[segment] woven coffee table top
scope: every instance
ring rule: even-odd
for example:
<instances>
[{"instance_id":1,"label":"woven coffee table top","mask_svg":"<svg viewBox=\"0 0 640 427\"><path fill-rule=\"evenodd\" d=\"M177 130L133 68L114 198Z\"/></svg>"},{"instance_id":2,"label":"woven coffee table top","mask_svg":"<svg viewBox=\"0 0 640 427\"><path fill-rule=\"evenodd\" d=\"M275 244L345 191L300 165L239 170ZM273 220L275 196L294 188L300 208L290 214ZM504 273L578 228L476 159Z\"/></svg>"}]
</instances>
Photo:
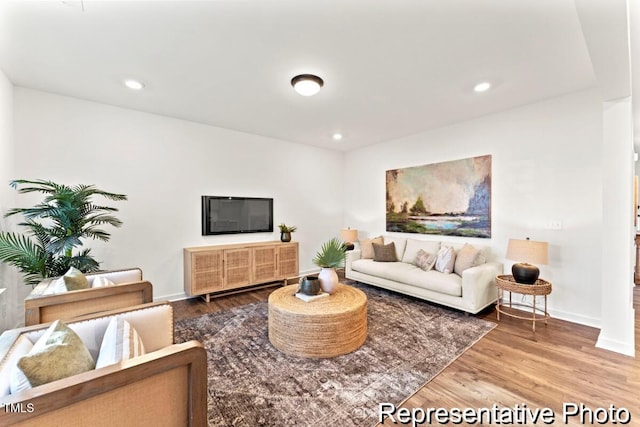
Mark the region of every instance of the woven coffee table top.
<instances>
[{"instance_id":1,"label":"woven coffee table top","mask_svg":"<svg viewBox=\"0 0 640 427\"><path fill-rule=\"evenodd\" d=\"M366 295L360 290L351 286L339 284L335 292L327 297L317 299L307 302L295 297L296 290L298 289L298 285L290 285L277 290L271 293L269 297L269 305L275 306L280 311L287 312L294 314L314 315L314 314L327 316L344 313L351 310L355 310L366 304Z\"/></svg>"}]
</instances>

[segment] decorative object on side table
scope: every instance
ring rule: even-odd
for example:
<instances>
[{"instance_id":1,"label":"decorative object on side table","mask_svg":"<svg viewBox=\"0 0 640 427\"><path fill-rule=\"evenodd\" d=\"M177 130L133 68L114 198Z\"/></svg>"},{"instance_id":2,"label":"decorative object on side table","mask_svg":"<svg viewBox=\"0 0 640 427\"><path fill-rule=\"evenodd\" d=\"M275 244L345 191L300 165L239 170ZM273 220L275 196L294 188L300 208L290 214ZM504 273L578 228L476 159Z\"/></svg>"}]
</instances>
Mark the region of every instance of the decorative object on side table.
<instances>
[{"instance_id":1,"label":"decorative object on side table","mask_svg":"<svg viewBox=\"0 0 640 427\"><path fill-rule=\"evenodd\" d=\"M353 250L355 247L354 242L358 241L358 231L355 229L347 228L345 229L341 229L340 236L344 243L345 250Z\"/></svg>"},{"instance_id":2,"label":"decorative object on side table","mask_svg":"<svg viewBox=\"0 0 640 427\"><path fill-rule=\"evenodd\" d=\"M288 226L283 223L282 223L278 226L281 233L280 241L285 242L290 242L291 240L291 233L295 232L298 228L295 226Z\"/></svg>"},{"instance_id":3,"label":"decorative object on side table","mask_svg":"<svg viewBox=\"0 0 640 427\"><path fill-rule=\"evenodd\" d=\"M532 321L532 329L535 334L535 321L544 319L546 325L547 320L550 316L547 309L547 296L552 292L552 284L542 279L538 279L532 284L523 284L516 281L512 275L498 275L496 278L496 283L499 293L496 305L497 319L499 322L501 313L508 316L520 319ZM531 309L531 317L517 315L512 312L504 310L504 305L502 301L505 291L509 292L509 308L518 307L525 307ZM512 292L524 295L533 295L533 305L512 302ZM536 307L536 296L544 296L544 311Z\"/></svg>"},{"instance_id":4,"label":"decorative object on side table","mask_svg":"<svg viewBox=\"0 0 640 427\"><path fill-rule=\"evenodd\" d=\"M512 275L516 282L522 284L535 284L539 276L539 268L530 263L542 264L544 265L548 264L548 242L532 241L527 236L526 240L511 239L509 240L506 258L518 262L512 265Z\"/></svg>"},{"instance_id":5,"label":"decorative object on side table","mask_svg":"<svg viewBox=\"0 0 640 427\"><path fill-rule=\"evenodd\" d=\"M73 251L83 245L82 239L97 239L107 242L111 235L101 227L105 225L120 227L123 223L112 214L119 209L95 204L92 200L92 196L101 196L109 200L117 201L128 200L126 195L107 192L90 185L81 184L70 186L43 180L14 180L9 184L14 188L25 185L17 190L20 194L37 192L46 194L43 201L30 208L15 208L8 211L6 217L17 214L22 214L26 220L18 225L28 228L27 234L8 232L0 233L0 261L13 265L23 274L26 285L35 285L44 278L61 276L73 266L85 273L99 270L99 262L92 257L89 249Z\"/></svg>"},{"instance_id":6,"label":"decorative object on side table","mask_svg":"<svg viewBox=\"0 0 640 427\"><path fill-rule=\"evenodd\" d=\"M335 237L323 244L320 250L313 259L314 264L322 268L318 277L320 279L322 290L330 294L333 293L338 284L339 280L335 268L343 267L346 259L344 243L339 239Z\"/></svg>"},{"instance_id":7,"label":"decorative object on side table","mask_svg":"<svg viewBox=\"0 0 640 427\"><path fill-rule=\"evenodd\" d=\"M307 295L316 295L320 293L321 289L320 282L317 276L303 276L299 281L299 287L297 292Z\"/></svg>"}]
</instances>

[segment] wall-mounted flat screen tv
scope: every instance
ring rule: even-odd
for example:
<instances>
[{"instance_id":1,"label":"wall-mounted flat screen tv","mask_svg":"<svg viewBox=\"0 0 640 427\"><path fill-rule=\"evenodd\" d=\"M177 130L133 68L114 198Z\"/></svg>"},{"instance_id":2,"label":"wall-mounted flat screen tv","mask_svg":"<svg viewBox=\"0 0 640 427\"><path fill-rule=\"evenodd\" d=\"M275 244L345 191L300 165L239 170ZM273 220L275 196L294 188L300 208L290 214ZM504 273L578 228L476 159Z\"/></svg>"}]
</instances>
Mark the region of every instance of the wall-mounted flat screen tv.
<instances>
[{"instance_id":1,"label":"wall-mounted flat screen tv","mask_svg":"<svg viewBox=\"0 0 640 427\"><path fill-rule=\"evenodd\" d=\"M273 232L273 198L260 198L217 196L202 196L202 235L234 234L245 233Z\"/></svg>"}]
</instances>

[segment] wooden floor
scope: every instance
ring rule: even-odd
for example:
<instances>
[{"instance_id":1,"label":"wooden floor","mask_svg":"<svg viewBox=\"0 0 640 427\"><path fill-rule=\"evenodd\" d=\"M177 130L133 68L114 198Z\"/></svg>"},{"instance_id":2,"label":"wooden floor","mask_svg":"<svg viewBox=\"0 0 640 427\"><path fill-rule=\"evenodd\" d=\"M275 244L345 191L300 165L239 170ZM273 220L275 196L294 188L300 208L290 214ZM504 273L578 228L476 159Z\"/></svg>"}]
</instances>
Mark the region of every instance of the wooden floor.
<instances>
[{"instance_id":1,"label":"wooden floor","mask_svg":"<svg viewBox=\"0 0 640 427\"><path fill-rule=\"evenodd\" d=\"M405 402L403 406L410 409L421 408L491 408L494 404L509 408L525 404L529 409L550 408L555 412L556 425L585 425L576 417L570 418L566 424L562 420L564 403L583 404L601 416L605 413L597 408L625 408L631 412L630 426L640 426L640 321L640 285L634 291L636 319L635 335L638 358L633 358L594 347L600 330L550 318L547 326L538 323L535 337L531 330L531 322L502 317L496 328L488 334ZM214 299L208 304L197 298L174 303L176 320L258 301L265 301L275 288L268 288ZM495 309L479 315L485 319L496 323ZM387 420L383 425L401 425Z\"/></svg>"}]
</instances>

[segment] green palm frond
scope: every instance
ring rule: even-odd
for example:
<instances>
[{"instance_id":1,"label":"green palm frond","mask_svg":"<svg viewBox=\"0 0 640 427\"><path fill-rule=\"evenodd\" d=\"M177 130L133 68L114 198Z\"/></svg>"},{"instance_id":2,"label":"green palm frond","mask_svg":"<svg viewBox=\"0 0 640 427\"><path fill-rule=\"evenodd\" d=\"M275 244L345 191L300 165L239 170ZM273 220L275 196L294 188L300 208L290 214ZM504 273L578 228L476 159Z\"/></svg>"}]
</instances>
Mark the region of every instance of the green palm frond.
<instances>
[{"instance_id":1,"label":"green palm frond","mask_svg":"<svg viewBox=\"0 0 640 427\"><path fill-rule=\"evenodd\" d=\"M110 240L110 234L103 228L104 224L119 228L123 224L113 213L119 209L93 203L92 198L98 196L117 201L128 200L126 195L103 191L92 185L81 184L70 186L45 180L14 180L9 184L21 194L37 192L44 194L43 201L31 207L10 209L5 216L21 214L25 220L17 225L27 228L26 236L13 233L3 233L0 242L0 261L6 262L18 268L25 276L27 283L32 284L36 279L64 274L71 265L85 272L95 271L99 269L99 264L90 254L90 249L85 249L74 255L74 251L83 245L83 239L95 239L105 241Z\"/></svg>"},{"instance_id":2,"label":"green palm frond","mask_svg":"<svg viewBox=\"0 0 640 427\"><path fill-rule=\"evenodd\" d=\"M343 242L337 238L333 238L322 245L320 250L313 259L313 263L322 268L336 268L344 266L346 256L345 255L345 247Z\"/></svg>"}]
</instances>

